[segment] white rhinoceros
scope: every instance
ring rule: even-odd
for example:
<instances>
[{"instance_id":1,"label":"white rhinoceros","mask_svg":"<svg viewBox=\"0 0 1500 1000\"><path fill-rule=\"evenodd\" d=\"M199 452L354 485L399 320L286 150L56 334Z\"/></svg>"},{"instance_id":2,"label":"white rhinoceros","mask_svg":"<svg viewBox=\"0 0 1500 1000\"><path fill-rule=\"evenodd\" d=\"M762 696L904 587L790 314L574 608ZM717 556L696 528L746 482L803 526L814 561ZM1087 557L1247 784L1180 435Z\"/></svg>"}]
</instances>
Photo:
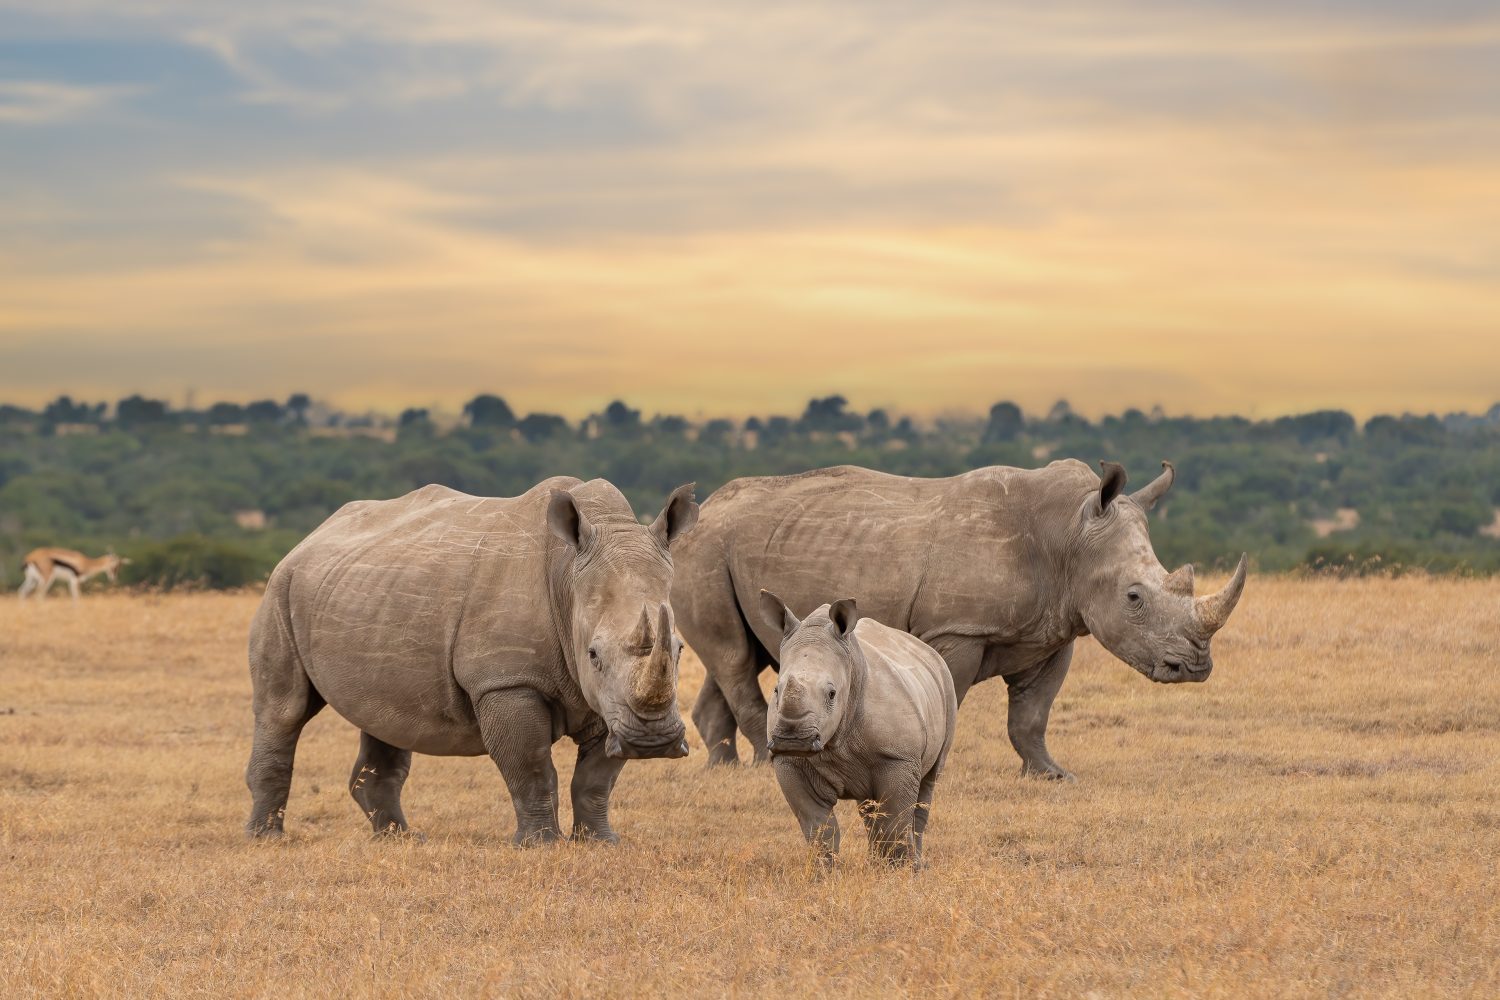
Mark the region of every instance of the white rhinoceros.
<instances>
[{"instance_id":1,"label":"white rhinoceros","mask_svg":"<svg viewBox=\"0 0 1500 1000\"><path fill-rule=\"evenodd\" d=\"M326 703L363 732L350 790L378 833L406 831L400 796L413 754L492 756L509 787L517 817L516 843L548 842L561 836L551 745L566 734L580 747L572 784L573 836L615 840L607 815L612 788L626 758L680 757L688 753L675 693L680 642L675 638L669 601L672 573L670 547L698 518L690 484L675 490L651 526L641 524L620 492L608 482L558 477L514 498L483 498L432 485L393 500L349 502L293 550L272 573L249 637L256 730L246 779L254 800L246 830L252 837L281 834L297 740L303 727Z\"/></svg>"},{"instance_id":2,"label":"white rhinoceros","mask_svg":"<svg viewBox=\"0 0 1500 1000\"><path fill-rule=\"evenodd\" d=\"M796 610L810 609L828 592L851 595L865 613L928 642L947 661L960 705L971 685L1000 675L1009 687L1008 733L1026 772L1054 778L1068 776L1048 753L1045 738L1050 707L1068 671L1075 638L1089 634L1139 672L1158 682L1204 681L1212 669L1209 640L1233 611L1245 584L1245 558L1223 591L1195 598L1191 565L1168 574L1152 549L1145 515L1173 484L1173 468L1133 495L1124 493L1126 473L1119 464L1103 462L1103 476L1070 459L1034 471L993 466L942 479L908 478L845 465L791 476L733 479L703 504L703 522L678 552L673 601L683 636L704 662L708 675L692 714L714 762L734 762L736 727L764 760L767 705L757 682L760 671L775 664L780 625L760 613L757 591L772 589Z\"/></svg>"}]
</instances>

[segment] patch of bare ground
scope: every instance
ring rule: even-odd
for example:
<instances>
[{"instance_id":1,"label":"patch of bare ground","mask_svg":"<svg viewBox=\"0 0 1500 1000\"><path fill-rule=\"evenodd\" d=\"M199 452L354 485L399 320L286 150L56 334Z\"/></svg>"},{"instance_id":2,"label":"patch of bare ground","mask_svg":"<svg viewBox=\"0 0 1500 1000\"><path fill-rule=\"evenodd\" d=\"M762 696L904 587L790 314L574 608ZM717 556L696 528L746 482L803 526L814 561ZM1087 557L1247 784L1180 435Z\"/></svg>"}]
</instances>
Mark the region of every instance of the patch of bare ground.
<instances>
[{"instance_id":1,"label":"patch of bare ground","mask_svg":"<svg viewBox=\"0 0 1500 1000\"><path fill-rule=\"evenodd\" d=\"M1005 735L1005 686L990 681L970 693L927 836L931 869L917 878L867 863L858 818L845 807L842 866L820 878L767 768L705 771L701 744L687 760L630 763L615 794L619 848L579 845L519 852L508 845L514 822L502 780L487 759L416 759L406 808L427 844L373 842L344 785L357 742L353 728L326 710L304 735L283 843L248 845L239 832L250 802L241 780L251 732L244 634L257 599L249 596L87 597L80 605L0 603L0 852L5 868L0 944L7 995L329 996L850 996L1500 996L1500 669L1500 583L1415 578L1343 581L1256 579L1216 646L1216 673L1205 685L1154 686L1086 639L1054 712L1053 754L1080 777L1074 784L1022 780ZM681 701L690 706L702 669L685 656ZM572 747L556 749L563 789L571 775Z\"/></svg>"}]
</instances>

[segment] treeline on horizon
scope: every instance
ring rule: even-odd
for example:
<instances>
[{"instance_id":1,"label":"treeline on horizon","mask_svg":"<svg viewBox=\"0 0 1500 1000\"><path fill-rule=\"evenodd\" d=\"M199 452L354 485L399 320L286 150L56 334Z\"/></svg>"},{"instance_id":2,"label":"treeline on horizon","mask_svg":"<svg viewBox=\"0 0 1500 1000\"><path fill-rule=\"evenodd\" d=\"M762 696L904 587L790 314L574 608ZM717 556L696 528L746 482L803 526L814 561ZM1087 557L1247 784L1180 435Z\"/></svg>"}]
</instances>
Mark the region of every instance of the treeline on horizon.
<instances>
[{"instance_id":1,"label":"treeline on horizon","mask_svg":"<svg viewBox=\"0 0 1500 1000\"><path fill-rule=\"evenodd\" d=\"M478 495L515 496L551 474L608 478L644 513L655 511L672 487L696 480L700 499L736 476L794 473L829 465L854 464L905 475L944 476L991 464L1036 467L1061 458L1121 461L1137 486L1156 476L1163 458L1176 464L1177 485L1153 517L1152 537L1164 565L1222 569L1247 550L1258 570L1354 574L1426 571L1474 574L1500 573L1500 403L1484 414L1376 416L1361 425L1347 412L1332 410L1268 419L1169 416L1132 409L1091 422L1061 401L1043 415L1000 401L985 414L924 424L880 410L853 412L841 395L810 400L801 415L694 421L672 414L647 418L620 400L578 422L549 413L516 414L499 395L476 395L457 422L442 423L422 408L410 408L393 420L337 412L300 393L283 402L215 403L204 409L174 409L163 401L133 395L111 406L61 397L39 410L0 404L0 579L19 584L23 553L42 544L127 555L126 583L234 587L259 581L302 537L347 500L392 497L433 482Z\"/></svg>"}]
</instances>

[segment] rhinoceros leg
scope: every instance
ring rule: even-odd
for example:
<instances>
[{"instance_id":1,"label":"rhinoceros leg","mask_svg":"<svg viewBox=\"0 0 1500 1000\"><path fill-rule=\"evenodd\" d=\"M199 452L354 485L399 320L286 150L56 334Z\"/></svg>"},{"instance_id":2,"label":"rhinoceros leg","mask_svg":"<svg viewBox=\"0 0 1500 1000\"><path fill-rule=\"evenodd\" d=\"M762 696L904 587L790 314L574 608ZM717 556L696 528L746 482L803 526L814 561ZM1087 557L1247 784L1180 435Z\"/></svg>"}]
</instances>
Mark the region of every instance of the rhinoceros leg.
<instances>
[{"instance_id":1,"label":"rhinoceros leg","mask_svg":"<svg viewBox=\"0 0 1500 1000\"><path fill-rule=\"evenodd\" d=\"M915 830L916 810L919 797L919 783L908 766L894 765L875 775L874 788L877 800L861 804L861 814L865 819L871 848L877 856L892 864L900 864L912 860L915 850Z\"/></svg>"},{"instance_id":2,"label":"rhinoceros leg","mask_svg":"<svg viewBox=\"0 0 1500 1000\"><path fill-rule=\"evenodd\" d=\"M609 802L616 781L625 763L623 759L609 757L605 751L606 735L602 728L597 738L579 745L578 757L570 789L573 816L572 823L572 837L576 840L597 840L617 844L619 839L610 826L608 815Z\"/></svg>"},{"instance_id":3,"label":"rhinoceros leg","mask_svg":"<svg viewBox=\"0 0 1500 1000\"><path fill-rule=\"evenodd\" d=\"M790 762L775 766L777 780L807 842L816 846L820 860L826 865L832 865L839 849L840 839L839 823L833 812L837 800L831 789L814 787L803 773Z\"/></svg>"},{"instance_id":4,"label":"rhinoceros leg","mask_svg":"<svg viewBox=\"0 0 1500 1000\"><path fill-rule=\"evenodd\" d=\"M759 686L759 673L772 663L772 659L753 634L740 607L731 575L715 572L683 591L680 615L684 636L705 666L707 679L692 714L709 752L709 765L738 761L733 730L736 725L751 745L755 763L768 761L766 725L768 706Z\"/></svg>"},{"instance_id":5,"label":"rhinoceros leg","mask_svg":"<svg viewBox=\"0 0 1500 1000\"><path fill-rule=\"evenodd\" d=\"M409 830L401 805L401 792L410 769L412 753L384 742L362 731L359 754L350 777L350 793L370 821L376 835L405 833Z\"/></svg>"},{"instance_id":6,"label":"rhinoceros leg","mask_svg":"<svg viewBox=\"0 0 1500 1000\"><path fill-rule=\"evenodd\" d=\"M541 695L531 689L515 688L486 693L477 704L477 715L484 744L507 784L517 817L516 845L525 846L556 842L562 837L558 816L558 779L552 762L553 722L551 709Z\"/></svg>"},{"instance_id":7,"label":"rhinoceros leg","mask_svg":"<svg viewBox=\"0 0 1500 1000\"><path fill-rule=\"evenodd\" d=\"M735 765L739 763L736 741L737 726L733 712L722 691L712 676L706 676L691 713L693 721L708 749L708 765Z\"/></svg>"},{"instance_id":8,"label":"rhinoceros leg","mask_svg":"<svg viewBox=\"0 0 1500 1000\"><path fill-rule=\"evenodd\" d=\"M923 855L925 829L929 820L935 792L935 784L944 762L940 760L921 780L914 809L912 834L913 842L913 865L920 870L924 865Z\"/></svg>"},{"instance_id":9,"label":"rhinoceros leg","mask_svg":"<svg viewBox=\"0 0 1500 1000\"><path fill-rule=\"evenodd\" d=\"M1022 773L1052 779L1072 779L1072 775L1061 767L1051 758L1045 743L1046 730L1051 706L1067 674L1074 646L1070 643L1043 663L1022 673L1007 677L1009 704L1007 725L1009 738L1023 762Z\"/></svg>"},{"instance_id":10,"label":"rhinoceros leg","mask_svg":"<svg viewBox=\"0 0 1500 1000\"><path fill-rule=\"evenodd\" d=\"M285 810L289 795L296 747L303 727L326 703L298 668L295 674L300 682L263 700L261 690L256 692L255 723L251 757L246 772L246 783L252 795L252 812L245 826L246 834L252 837L278 837L282 834Z\"/></svg>"},{"instance_id":11,"label":"rhinoceros leg","mask_svg":"<svg viewBox=\"0 0 1500 1000\"><path fill-rule=\"evenodd\" d=\"M947 664L953 681L957 703L961 706L967 692L977 681L985 650L982 642L969 637L942 636L932 640L931 644Z\"/></svg>"},{"instance_id":12,"label":"rhinoceros leg","mask_svg":"<svg viewBox=\"0 0 1500 1000\"><path fill-rule=\"evenodd\" d=\"M766 745L768 705L760 687L759 675L762 668L747 656L746 660L731 662L719 679L720 688L727 700L738 728L752 747L753 763L760 764L769 760L769 752Z\"/></svg>"}]
</instances>

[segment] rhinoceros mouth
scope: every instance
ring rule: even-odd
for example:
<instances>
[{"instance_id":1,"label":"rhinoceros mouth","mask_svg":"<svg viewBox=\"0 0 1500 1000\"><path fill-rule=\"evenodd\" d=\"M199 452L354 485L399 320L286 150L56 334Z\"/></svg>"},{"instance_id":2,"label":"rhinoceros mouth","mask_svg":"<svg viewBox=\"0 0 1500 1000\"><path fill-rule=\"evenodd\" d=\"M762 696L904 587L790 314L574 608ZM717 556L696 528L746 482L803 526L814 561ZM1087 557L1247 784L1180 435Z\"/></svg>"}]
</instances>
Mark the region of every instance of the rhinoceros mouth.
<instances>
[{"instance_id":1,"label":"rhinoceros mouth","mask_svg":"<svg viewBox=\"0 0 1500 1000\"><path fill-rule=\"evenodd\" d=\"M1145 672L1149 678L1158 683L1202 682L1206 680L1212 671L1212 660L1208 658L1193 662L1172 658L1167 658L1153 665Z\"/></svg>"},{"instance_id":2,"label":"rhinoceros mouth","mask_svg":"<svg viewBox=\"0 0 1500 1000\"><path fill-rule=\"evenodd\" d=\"M818 734L800 735L785 734L787 735L774 734L767 740L767 748L772 756L810 756L820 753L824 748L823 740Z\"/></svg>"},{"instance_id":3,"label":"rhinoceros mouth","mask_svg":"<svg viewBox=\"0 0 1500 1000\"><path fill-rule=\"evenodd\" d=\"M605 749L607 756L619 759L681 758L688 755L688 746L685 737L685 726L680 724L665 731L634 730L623 725L611 726Z\"/></svg>"}]
</instances>

